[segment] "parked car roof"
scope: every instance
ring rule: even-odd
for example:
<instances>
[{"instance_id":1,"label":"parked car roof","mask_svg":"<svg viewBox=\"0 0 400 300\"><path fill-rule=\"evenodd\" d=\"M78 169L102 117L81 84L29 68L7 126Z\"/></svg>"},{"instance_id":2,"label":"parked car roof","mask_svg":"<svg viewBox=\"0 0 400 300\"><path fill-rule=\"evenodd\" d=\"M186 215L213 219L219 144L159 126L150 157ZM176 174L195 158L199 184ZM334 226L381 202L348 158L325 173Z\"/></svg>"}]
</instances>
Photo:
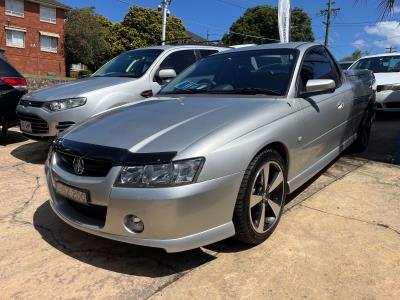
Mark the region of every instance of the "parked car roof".
<instances>
[{"instance_id":1,"label":"parked car roof","mask_svg":"<svg viewBox=\"0 0 400 300\"><path fill-rule=\"evenodd\" d=\"M0 55L0 77L10 77L14 78L19 77L23 77L9 62L2 57Z\"/></svg>"},{"instance_id":2,"label":"parked car roof","mask_svg":"<svg viewBox=\"0 0 400 300\"><path fill-rule=\"evenodd\" d=\"M289 43L275 43L259 45L245 47L241 47L228 50L223 53L230 52L237 52L242 51L272 49L298 49L303 50L313 46L321 46L321 44L312 42L291 42Z\"/></svg>"},{"instance_id":3,"label":"parked car roof","mask_svg":"<svg viewBox=\"0 0 400 300\"><path fill-rule=\"evenodd\" d=\"M388 53L378 54L373 55L365 56L359 59L369 58L380 57L395 56L400 56L400 53L396 52L392 53Z\"/></svg>"}]
</instances>

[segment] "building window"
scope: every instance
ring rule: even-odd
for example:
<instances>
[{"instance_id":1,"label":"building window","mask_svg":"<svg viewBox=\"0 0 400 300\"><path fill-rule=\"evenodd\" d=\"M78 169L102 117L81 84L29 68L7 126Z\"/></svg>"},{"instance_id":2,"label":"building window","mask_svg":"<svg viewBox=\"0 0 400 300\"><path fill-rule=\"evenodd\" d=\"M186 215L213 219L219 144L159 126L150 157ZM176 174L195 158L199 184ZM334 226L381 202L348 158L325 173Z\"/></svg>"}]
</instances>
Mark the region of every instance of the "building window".
<instances>
[{"instance_id":1,"label":"building window","mask_svg":"<svg viewBox=\"0 0 400 300\"><path fill-rule=\"evenodd\" d=\"M56 22L56 8L48 7L40 5L40 20L44 22L53 23L55 24Z\"/></svg>"},{"instance_id":2,"label":"building window","mask_svg":"<svg viewBox=\"0 0 400 300\"><path fill-rule=\"evenodd\" d=\"M20 17L24 17L24 1L22 0L6 0L5 3L5 11L6 15L16 16Z\"/></svg>"},{"instance_id":3,"label":"building window","mask_svg":"<svg viewBox=\"0 0 400 300\"><path fill-rule=\"evenodd\" d=\"M23 48L25 47L25 32L21 30L6 29L6 45L10 47L14 47Z\"/></svg>"},{"instance_id":4,"label":"building window","mask_svg":"<svg viewBox=\"0 0 400 300\"><path fill-rule=\"evenodd\" d=\"M58 38L54 36L44 35L46 34L41 34L40 39L40 44L41 42L40 48L41 46L41 51L57 53L58 43Z\"/></svg>"}]
</instances>

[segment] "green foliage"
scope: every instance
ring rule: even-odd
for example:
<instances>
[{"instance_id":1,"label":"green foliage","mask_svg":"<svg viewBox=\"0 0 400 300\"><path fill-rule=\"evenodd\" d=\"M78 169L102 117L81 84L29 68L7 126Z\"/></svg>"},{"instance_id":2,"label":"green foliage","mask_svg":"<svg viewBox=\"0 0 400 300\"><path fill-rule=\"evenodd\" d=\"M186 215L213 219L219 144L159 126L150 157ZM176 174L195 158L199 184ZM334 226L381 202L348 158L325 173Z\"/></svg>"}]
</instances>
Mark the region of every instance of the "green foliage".
<instances>
[{"instance_id":1,"label":"green foliage","mask_svg":"<svg viewBox=\"0 0 400 300\"><path fill-rule=\"evenodd\" d=\"M274 42L274 40L279 40L278 17L278 8L267 5L261 5L247 9L243 16L233 23L228 34L225 34L223 38L223 42L228 45L253 43L262 44ZM314 35L312 29L311 19L305 11L299 8L292 9L291 17L292 21L291 38L292 41L314 41ZM262 39L258 37L263 37L269 39Z\"/></svg>"},{"instance_id":2,"label":"green foliage","mask_svg":"<svg viewBox=\"0 0 400 300\"><path fill-rule=\"evenodd\" d=\"M67 15L65 26L65 48L67 64L69 65L73 63L83 63L87 65L92 69L95 69L102 65L108 58L112 49L107 39L109 32L101 25L105 18L95 14L93 7L86 7L88 8L83 8L71 10Z\"/></svg>"},{"instance_id":3,"label":"green foliage","mask_svg":"<svg viewBox=\"0 0 400 300\"><path fill-rule=\"evenodd\" d=\"M350 56L343 57L340 61L355 61L361 58L362 57L370 55L368 51L361 51L360 49L356 49Z\"/></svg>"},{"instance_id":4,"label":"green foliage","mask_svg":"<svg viewBox=\"0 0 400 300\"><path fill-rule=\"evenodd\" d=\"M138 45L136 44L147 46L157 44L159 44L162 31L162 14L152 9L144 8L133 6L126 15L121 23L122 26L132 31L135 36L128 36L124 35L120 37L127 39L132 45ZM167 22L167 41L175 41L186 37L186 29L181 20L173 16L169 16Z\"/></svg>"},{"instance_id":5,"label":"green foliage","mask_svg":"<svg viewBox=\"0 0 400 300\"><path fill-rule=\"evenodd\" d=\"M161 13L151 9L132 6L121 23L113 23L103 16L96 14L93 7L84 8L71 10L68 14L65 26L65 44L67 64L78 63L82 63L88 65L90 69L94 71L110 59L128 50L160 44L162 27L162 18ZM186 29L181 20L173 16L169 16L167 22L167 41L175 41L180 39L186 37Z\"/></svg>"},{"instance_id":6,"label":"green foliage","mask_svg":"<svg viewBox=\"0 0 400 300\"><path fill-rule=\"evenodd\" d=\"M87 77L93 74L92 73L90 70L80 70L78 73L78 78L82 78Z\"/></svg>"}]
</instances>

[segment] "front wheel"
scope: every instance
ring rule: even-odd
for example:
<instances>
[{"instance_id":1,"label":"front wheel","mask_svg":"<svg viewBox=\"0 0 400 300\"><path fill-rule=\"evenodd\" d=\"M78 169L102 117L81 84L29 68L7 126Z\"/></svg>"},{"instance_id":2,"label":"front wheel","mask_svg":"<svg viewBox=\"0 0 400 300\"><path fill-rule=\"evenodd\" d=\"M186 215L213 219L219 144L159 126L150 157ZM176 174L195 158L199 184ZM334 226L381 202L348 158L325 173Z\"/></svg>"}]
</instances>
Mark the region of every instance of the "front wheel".
<instances>
[{"instance_id":1,"label":"front wheel","mask_svg":"<svg viewBox=\"0 0 400 300\"><path fill-rule=\"evenodd\" d=\"M370 138L373 119L373 115L374 113L373 108L368 108L365 112L362 120L357 132L357 138L355 142L354 142L352 146L352 150L359 153L364 152L367 148L369 144Z\"/></svg>"},{"instance_id":2,"label":"front wheel","mask_svg":"<svg viewBox=\"0 0 400 300\"><path fill-rule=\"evenodd\" d=\"M286 167L284 161L277 151L273 150L266 150L255 157L246 171L242 181L235 208L233 220L236 232L236 238L243 242L254 245L259 244L266 240L272 233L275 229L280 219L286 199Z\"/></svg>"}]
</instances>

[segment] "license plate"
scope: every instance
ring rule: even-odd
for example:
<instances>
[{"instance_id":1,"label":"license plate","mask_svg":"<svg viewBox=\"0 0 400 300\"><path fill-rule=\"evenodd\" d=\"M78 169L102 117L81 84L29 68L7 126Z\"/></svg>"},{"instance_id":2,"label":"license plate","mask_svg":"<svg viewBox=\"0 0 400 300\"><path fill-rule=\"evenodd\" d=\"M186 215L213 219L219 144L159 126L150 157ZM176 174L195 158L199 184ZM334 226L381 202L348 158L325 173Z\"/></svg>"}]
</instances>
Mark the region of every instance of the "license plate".
<instances>
[{"instance_id":1,"label":"license plate","mask_svg":"<svg viewBox=\"0 0 400 300\"><path fill-rule=\"evenodd\" d=\"M30 122L21 120L20 123L21 129L22 131L31 133L32 131L32 127Z\"/></svg>"},{"instance_id":2,"label":"license plate","mask_svg":"<svg viewBox=\"0 0 400 300\"><path fill-rule=\"evenodd\" d=\"M55 182L55 189L57 193L66 198L79 203L88 205L88 192L75 188L71 187L59 182Z\"/></svg>"}]
</instances>

